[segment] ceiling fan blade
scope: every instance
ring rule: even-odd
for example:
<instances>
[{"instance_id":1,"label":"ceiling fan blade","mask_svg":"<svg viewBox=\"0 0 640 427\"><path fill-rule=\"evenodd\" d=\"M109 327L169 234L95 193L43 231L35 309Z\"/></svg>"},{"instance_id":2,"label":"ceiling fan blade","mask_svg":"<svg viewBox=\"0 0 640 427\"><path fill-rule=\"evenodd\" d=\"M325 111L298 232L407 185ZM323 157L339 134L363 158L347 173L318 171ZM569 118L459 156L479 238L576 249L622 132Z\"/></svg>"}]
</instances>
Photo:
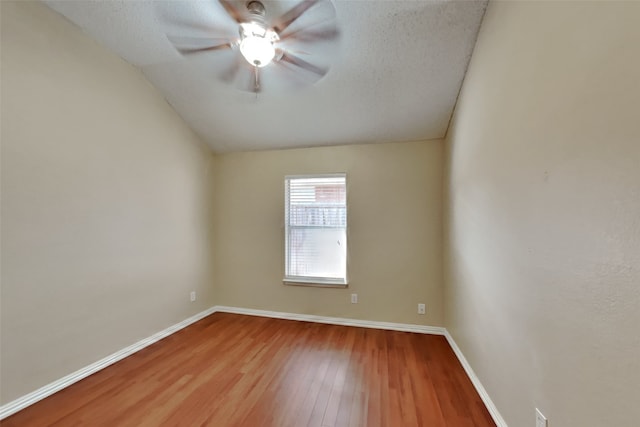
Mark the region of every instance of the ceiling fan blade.
<instances>
[{"instance_id":1,"label":"ceiling fan blade","mask_svg":"<svg viewBox=\"0 0 640 427\"><path fill-rule=\"evenodd\" d=\"M179 52L185 55L187 55L195 53L208 52L216 50L224 50L233 48L233 43L226 39L212 39L202 38L180 37L167 37Z\"/></svg>"},{"instance_id":2,"label":"ceiling fan blade","mask_svg":"<svg viewBox=\"0 0 640 427\"><path fill-rule=\"evenodd\" d=\"M231 49L232 45L229 43L226 44L213 46L200 48L178 48L179 52L185 55L200 53L205 52L218 50Z\"/></svg>"},{"instance_id":3,"label":"ceiling fan blade","mask_svg":"<svg viewBox=\"0 0 640 427\"><path fill-rule=\"evenodd\" d=\"M336 28L326 28L328 29L316 30L307 30L303 29L280 36L280 41L284 41L289 39L298 41L303 42L313 42L321 40L332 40L338 38L340 35L340 31Z\"/></svg>"},{"instance_id":4,"label":"ceiling fan blade","mask_svg":"<svg viewBox=\"0 0 640 427\"><path fill-rule=\"evenodd\" d=\"M243 64L243 60L246 63L240 55L236 55L232 65L222 72L219 76L220 80L226 83L230 83L234 81Z\"/></svg>"},{"instance_id":5,"label":"ceiling fan blade","mask_svg":"<svg viewBox=\"0 0 640 427\"><path fill-rule=\"evenodd\" d=\"M178 31L182 32L187 31L194 32L192 31L199 32L205 34L210 34L219 31L217 27L213 25L201 22L181 20L171 19L166 19L166 23L164 23L167 27L171 27L173 31Z\"/></svg>"},{"instance_id":6,"label":"ceiling fan blade","mask_svg":"<svg viewBox=\"0 0 640 427\"><path fill-rule=\"evenodd\" d=\"M237 23L241 23L245 20L243 14L228 0L219 0L219 2L223 7L230 17L234 19Z\"/></svg>"},{"instance_id":7,"label":"ceiling fan blade","mask_svg":"<svg viewBox=\"0 0 640 427\"><path fill-rule=\"evenodd\" d=\"M319 2L321 0L303 0L281 16L275 20L273 27L272 27L275 32L279 34L282 32L290 25L302 15L310 8Z\"/></svg>"},{"instance_id":8,"label":"ceiling fan blade","mask_svg":"<svg viewBox=\"0 0 640 427\"><path fill-rule=\"evenodd\" d=\"M328 69L319 67L308 62L304 60L297 56L290 53L284 52L280 60L291 64L316 74L320 76L324 76L328 71Z\"/></svg>"},{"instance_id":9,"label":"ceiling fan blade","mask_svg":"<svg viewBox=\"0 0 640 427\"><path fill-rule=\"evenodd\" d=\"M226 37L213 37L205 36L201 37L181 36L169 35L169 33L166 37L174 46L179 47L205 47L217 45L221 45L226 43L230 43L230 39Z\"/></svg>"}]
</instances>

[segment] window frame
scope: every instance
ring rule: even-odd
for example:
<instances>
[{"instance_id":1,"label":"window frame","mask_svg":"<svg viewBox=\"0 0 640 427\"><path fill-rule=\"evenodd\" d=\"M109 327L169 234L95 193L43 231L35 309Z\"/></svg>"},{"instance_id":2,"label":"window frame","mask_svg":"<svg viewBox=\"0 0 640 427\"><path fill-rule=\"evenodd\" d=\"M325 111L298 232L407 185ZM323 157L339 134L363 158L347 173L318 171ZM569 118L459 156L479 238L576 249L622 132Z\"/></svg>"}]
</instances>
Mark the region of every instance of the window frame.
<instances>
[{"instance_id":1,"label":"window frame","mask_svg":"<svg viewBox=\"0 0 640 427\"><path fill-rule=\"evenodd\" d=\"M348 266L349 262L348 258L348 210L348 198L347 177L347 173L326 173L324 174L309 174L287 175L284 178L284 231L285 249L284 253L285 259L283 284L291 285L327 287L337 287L342 288L348 286ZM345 200L345 243L346 247L345 254L345 278L314 277L310 276L288 276L290 258L289 247L289 209L290 205L289 200L290 192L288 187L291 180L300 179L313 179L316 178L344 178Z\"/></svg>"}]
</instances>

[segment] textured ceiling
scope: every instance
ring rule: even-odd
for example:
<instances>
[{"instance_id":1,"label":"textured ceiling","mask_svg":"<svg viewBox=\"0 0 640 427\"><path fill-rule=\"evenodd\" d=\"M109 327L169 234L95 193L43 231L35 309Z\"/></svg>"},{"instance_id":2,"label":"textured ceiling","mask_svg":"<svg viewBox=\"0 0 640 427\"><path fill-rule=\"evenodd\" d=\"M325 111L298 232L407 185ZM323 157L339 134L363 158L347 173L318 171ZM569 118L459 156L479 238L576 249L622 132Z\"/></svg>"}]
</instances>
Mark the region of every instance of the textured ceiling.
<instances>
[{"instance_id":1,"label":"textured ceiling","mask_svg":"<svg viewBox=\"0 0 640 427\"><path fill-rule=\"evenodd\" d=\"M271 65L263 69L262 80L263 91L258 95L237 89L248 86L242 76L231 82L220 79L231 68L239 55L238 51L216 51L183 58L167 39L167 35L194 37L206 35L232 37L237 35L237 25L224 11L216 0L196 1L92 1L48 0L47 4L79 26L93 38L142 70L145 75L189 125L217 152L293 147L419 140L444 137L476 38L487 1L396 1L386 0L334 1L336 22L341 34L339 40L294 46L310 62L330 66L329 73L313 84L305 80L305 73L295 73L285 68ZM325 19L332 10L324 5L308 11L295 25L303 27ZM294 1L265 2L268 15L278 16L298 2ZM186 20L193 24L188 29L171 23Z\"/></svg>"}]
</instances>

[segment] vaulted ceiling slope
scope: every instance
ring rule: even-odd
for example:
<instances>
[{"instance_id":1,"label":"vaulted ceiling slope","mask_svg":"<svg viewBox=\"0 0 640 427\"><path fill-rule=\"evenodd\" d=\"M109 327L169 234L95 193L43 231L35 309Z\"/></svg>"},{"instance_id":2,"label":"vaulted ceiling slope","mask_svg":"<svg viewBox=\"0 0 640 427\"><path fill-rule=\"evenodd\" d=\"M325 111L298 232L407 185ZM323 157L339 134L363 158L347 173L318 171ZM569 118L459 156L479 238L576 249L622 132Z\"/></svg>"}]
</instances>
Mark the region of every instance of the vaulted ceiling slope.
<instances>
[{"instance_id":1,"label":"vaulted ceiling slope","mask_svg":"<svg viewBox=\"0 0 640 427\"><path fill-rule=\"evenodd\" d=\"M301 56L311 52L310 59L330 66L328 73L314 84L306 84L293 74L271 78L272 71L266 67L260 94L243 91L221 78L236 59L237 51L216 51L182 57L167 37L175 34L186 37L219 36L237 36L238 27L216 0L193 1L61 0L45 0L46 4L76 24L91 37L143 71L145 75L189 125L217 152L432 139L444 137L477 35L487 1L422 0L416 1L400 0L334 1L335 19L341 35L337 40L298 47ZM265 1L265 8L275 17L299 2L297 1ZM312 8L299 19L299 25L313 24L316 12ZM174 25L177 21L193 23L187 27ZM278 85L284 80L297 84ZM207 28L215 28L215 34L209 34Z\"/></svg>"}]
</instances>

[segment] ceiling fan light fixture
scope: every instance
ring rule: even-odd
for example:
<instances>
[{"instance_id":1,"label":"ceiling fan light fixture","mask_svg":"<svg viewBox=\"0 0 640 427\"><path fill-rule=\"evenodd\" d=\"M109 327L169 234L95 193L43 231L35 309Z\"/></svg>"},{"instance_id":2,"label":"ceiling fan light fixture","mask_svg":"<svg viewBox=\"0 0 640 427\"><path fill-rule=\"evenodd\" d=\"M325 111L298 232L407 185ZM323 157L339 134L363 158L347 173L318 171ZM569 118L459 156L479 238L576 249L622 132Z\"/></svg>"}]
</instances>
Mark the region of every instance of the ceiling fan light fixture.
<instances>
[{"instance_id":1,"label":"ceiling fan light fixture","mask_svg":"<svg viewBox=\"0 0 640 427\"><path fill-rule=\"evenodd\" d=\"M274 45L279 39L278 35L273 31L268 29L258 23L253 22L249 23L244 23L240 25L240 34L241 38L240 45L240 51L245 59L252 65L256 67L263 67L269 64L275 56L276 50Z\"/></svg>"},{"instance_id":2,"label":"ceiling fan light fixture","mask_svg":"<svg viewBox=\"0 0 640 427\"><path fill-rule=\"evenodd\" d=\"M267 81L287 79L290 72L305 72L305 83L313 84L327 73L329 67L317 66L297 54L311 55L313 52L296 52L296 41L309 45L313 42L338 38L339 32L335 24L335 9L331 0L291 0L297 3L279 16L267 15L263 0L216 0L227 16L237 24L235 37L230 34L226 37L177 37L167 34L169 40L180 54L187 55L220 51L232 51L234 56L232 67L220 74L221 80L234 84L240 89L257 93L261 91L262 69L275 62L272 71L267 69ZM176 19L175 26L192 27L195 31L205 27L215 34L218 30L215 22L191 24L190 20L181 19ZM319 19L312 20L310 9ZM252 78L236 78L241 74ZM300 16L310 16L300 21ZM241 61L240 54L246 62ZM277 2L269 0L270 4Z\"/></svg>"}]
</instances>

